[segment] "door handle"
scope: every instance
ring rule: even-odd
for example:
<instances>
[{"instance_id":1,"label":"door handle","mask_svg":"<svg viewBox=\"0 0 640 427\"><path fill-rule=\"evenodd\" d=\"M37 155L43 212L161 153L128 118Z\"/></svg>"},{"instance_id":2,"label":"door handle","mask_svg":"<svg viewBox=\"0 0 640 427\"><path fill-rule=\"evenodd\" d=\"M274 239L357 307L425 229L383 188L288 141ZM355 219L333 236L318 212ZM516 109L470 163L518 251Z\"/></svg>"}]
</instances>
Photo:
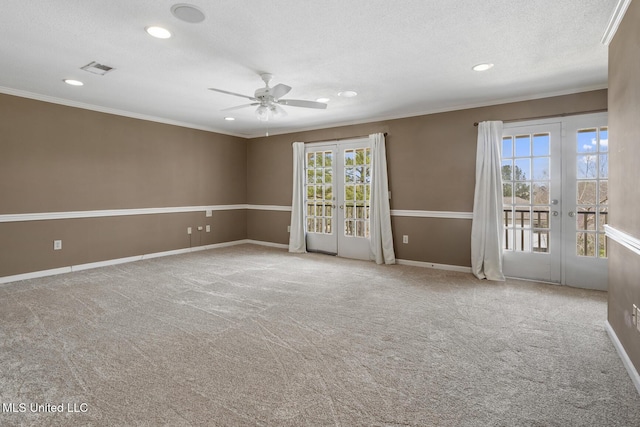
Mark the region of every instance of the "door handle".
<instances>
[{"instance_id":1,"label":"door handle","mask_svg":"<svg viewBox=\"0 0 640 427\"><path fill-rule=\"evenodd\" d=\"M343 205L340 205L339 208L342 209L343 209Z\"/></svg>"},{"instance_id":2,"label":"door handle","mask_svg":"<svg viewBox=\"0 0 640 427\"><path fill-rule=\"evenodd\" d=\"M569 217L573 217L575 216L575 212L571 211L568 213Z\"/></svg>"},{"instance_id":3,"label":"door handle","mask_svg":"<svg viewBox=\"0 0 640 427\"><path fill-rule=\"evenodd\" d=\"M556 199L552 200L551 203L552 205L556 205L558 204L558 200Z\"/></svg>"},{"instance_id":4,"label":"door handle","mask_svg":"<svg viewBox=\"0 0 640 427\"><path fill-rule=\"evenodd\" d=\"M559 215L558 211L553 211L553 216L558 216Z\"/></svg>"}]
</instances>

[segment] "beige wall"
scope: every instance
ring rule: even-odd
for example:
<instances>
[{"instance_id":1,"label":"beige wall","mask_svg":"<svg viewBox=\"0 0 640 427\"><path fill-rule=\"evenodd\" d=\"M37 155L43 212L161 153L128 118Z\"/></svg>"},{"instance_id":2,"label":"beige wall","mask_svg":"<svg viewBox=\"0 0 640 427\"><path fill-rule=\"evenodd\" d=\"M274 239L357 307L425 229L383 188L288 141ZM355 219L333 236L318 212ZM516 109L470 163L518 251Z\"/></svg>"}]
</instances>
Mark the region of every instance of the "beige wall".
<instances>
[{"instance_id":1,"label":"beige wall","mask_svg":"<svg viewBox=\"0 0 640 427\"><path fill-rule=\"evenodd\" d=\"M610 169L610 189L611 226L640 240L640 193L637 186L640 181L640 169L638 164L640 157L640 29L640 3L636 1L631 3L621 24L609 48L609 85ZM625 349L636 369L640 372L640 334L631 323L631 312L633 303L640 306L640 256L612 241L610 246L609 267L608 320Z\"/></svg>"},{"instance_id":2,"label":"beige wall","mask_svg":"<svg viewBox=\"0 0 640 427\"><path fill-rule=\"evenodd\" d=\"M291 142L329 140L387 131L388 167L392 209L407 210L471 212L473 204L476 133L473 122L496 119L508 120L607 109L607 90L400 119L251 139L245 139L74 108L0 94L0 151L0 214L238 204L291 206ZM34 271L246 238L282 244L288 243L289 212L265 210L215 211L213 218L206 218L203 212L85 219L0 223L0 277ZM397 258L402 259L469 267L470 220L438 218L416 218L395 216L392 221ZM207 224L214 226L211 234L198 233L195 227ZM63 239L63 250L53 252L53 239ZM402 234L410 235L409 244L401 244ZM188 225L195 228L190 239L186 233Z\"/></svg>"},{"instance_id":3,"label":"beige wall","mask_svg":"<svg viewBox=\"0 0 640 427\"><path fill-rule=\"evenodd\" d=\"M290 205L292 186L292 142L330 140L365 135L376 132L388 132L387 147L389 184L392 195L391 209L403 210L471 212L473 207L477 129L472 123L487 120L509 120L607 109L607 90L600 90L578 94L400 119L252 139L247 144L248 204ZM402 259L470 267L470 220L397 217L392 222L397 258ZM273 241L288 242L286 227L290 214L286 212L269 212L257 211L251 213L251 224L248 228L248 238L257 240L268 232ZM402 234L409 234L409 244L401 244Z\"/></svg>"},{"instance_id":4,"label":"beige wall","mask_svg":"<svg viewBox=\"0 0 640 427\"><path fill-rule=\"evenodd\" d=\"M14 214L97 210L242 204L246 202L246 139L69 107L6 95L0 95L0 214ZM53 268L246 238L246 215L244 211L215 211L213 217L206 218L204 212L5 223L0 224L0 277ZM195 226L212 224L212 232L198 234ZM63 250L53 252L53 239L63 239ZM190 240L186 232L188 225L195 228Z\"/></svg>"}]
</instances>

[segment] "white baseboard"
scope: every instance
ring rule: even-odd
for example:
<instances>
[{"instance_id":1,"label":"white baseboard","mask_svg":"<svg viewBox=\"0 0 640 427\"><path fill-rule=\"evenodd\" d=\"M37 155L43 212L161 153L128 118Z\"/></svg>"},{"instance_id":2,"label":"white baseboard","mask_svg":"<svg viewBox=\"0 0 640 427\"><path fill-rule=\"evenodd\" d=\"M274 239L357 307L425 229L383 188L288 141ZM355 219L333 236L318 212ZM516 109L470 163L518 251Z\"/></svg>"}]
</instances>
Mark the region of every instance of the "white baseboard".
<instances>
[{"instance_id":1,"label":"white baseboard","mask_svg":"<svg viewBox=\"0 0 640 427\"><path fill-rule=\"evenodd\" d=\"M244 243L253 244L257 245L270 247L284 249L288 249L289 246L286 244L282 244L270 242L262 241L248 239L244 241Z\"/></svg>"},{"instance_id":2,"label":"white baseboard","mask_svg":"<svg viewBox=\"0 0 640 427\"><path fill-rule=\"evenodd\" d=\"M32 272L9 276L0 277L0 284L8 283L18 281L39 278L68 273L103 267L138 261L143 260L182 254L243 244L254 244L258 245L279 247L278 244L243 239L239 240L214 244L161 252L140 255L96 262L76 265L53 269ZM286 247L286 245L280 245Z\"/></svg>"},{"instance_id":3,"label":"white baseboard","mask_svg":"<svg viewBox=\"0 0 640 427\"><path fill-rule=\"evenodd\" d=\"M97 268L150 259L168 256L183 254L206 250L245 244L251 244L282 249L288 249L288 245L270 242L248 239L232 241L214 244L146 254L102 261L75 265L53 269L32 272L15 275L0 277L0 284L45 277ZM466 267L397 259L396 263L402 265L408 265L436 269L471 273L471 267Z\"/></svg>"},{"instance_id":4,"label":"white baseboard","mask_svg":"<svg viewBox=\"0 0 640 427\"><path fill-rule=\"evenodd\" d=\"M471 267L458 266L454 265L439 264L435 263L418 261L408 260L396 259L396 263L400 265L405 265L436 269L443 270L454 271L468 273L472 273Z\"/></svg>"},{"instance_id":5,"label":"white baseboard","mask_svg":"<svg viewBox=\"0 0 640 427\"><path fill-rule=\"evenodd\" d=\"M608 334L622 361L627 371L639 394L640 394L640 376L627 354L624 348L618 338L615 332L607 320L605 323L605 329Z\"/></svg>"}]
</instances>

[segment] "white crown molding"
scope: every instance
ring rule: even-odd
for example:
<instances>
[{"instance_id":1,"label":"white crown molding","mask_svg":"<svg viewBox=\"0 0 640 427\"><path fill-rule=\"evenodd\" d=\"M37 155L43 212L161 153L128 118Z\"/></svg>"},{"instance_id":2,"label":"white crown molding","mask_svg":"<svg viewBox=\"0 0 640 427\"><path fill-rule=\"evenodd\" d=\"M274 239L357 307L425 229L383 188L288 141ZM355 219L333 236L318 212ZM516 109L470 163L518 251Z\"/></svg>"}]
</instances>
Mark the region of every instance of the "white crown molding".
<instances>
[{"instance_id":1,"label":"white crown molding","mask_svg":"<svg viewBox=\"0 0 640 427\"><path fill-rule=\"evenodd\" d=\"M323 124L280 131L273 129L268 132L270 136L293 134L317 130L322 130L355 125L370 124L374 125L387 121L455 111L486 107L510 103L528 101L552 97L568 95L597 90L607 89L607 84L602 84L540 94L509 98L503 98L491 101L471 104L464 104L443 108L435 108L413 113L406 113L391 115L383 115L360 119ZM83 109L133 118L211 132L242 138L248 140L266 137L261 131L257 133L235 133L216 128L196 125L191 123L176 121L164 118L147 115L64 99L6 87L0 86L0 93Z\"/></svg>"},{"instance_id":2,"label":"white crown molding","mask_svg":"<svg viewBox=\"0 0 640 427\"><path fill-rule=\"evenodd\" d=\"M60 98L36 93L7 87L0 86L0 93L56 104L104 113L142 120L182 127L210 132L247 139L249 137L245 134L233 133L218 128L202 126L191 123L178 121L160 117L148 115L122 110Z\"/></svg>"},{"instance_id":3,"label":"white crown molding","mask_svg":"<svg viewBox=\"0 0 640 427\"><path fill-rule=\"evenodd\" d=\"M610 238L623 246L639 255L640 255L640 240L628 234L609 225L604 225L605 232L606 236Z\"/></svg>"},{"instance_id":4,"label":"white crown molding","mask_svg":"<svg viewBox=\"0 0 640 427\"><path fill-rule=\"evenodd\" d=\"M601 43L606 46L610 44L616 33L618 29L631 2L631 0L618 0L618 1L610 18L603 35L601 39Z\"/></svg>"},{"instance_id":5,"label":"white crown molding","mask_svg":"<svg viewBox=\"0 0 640 427\"><path fill-rule=\"evenodd\" d=\"M522 102L575 94L599 90L608 89L608 83L577 88L509 98L500 98L495 100L477 103L456 105L450 107L429 109L414 113L407 113L375 116L367 118L346 121L334 122L330 124L312 126L280 131L273 129L269 131L269 136L285 135L318 130L323 130L356 125L363 125L367 124L376 125L370 133L381 132L386 131L386 124L380 122L390 121L442 113L494 106L518 102ZM269 138L262 134L253 133L241 136L249 140L260 138ZM300 136L296 135L297 140L301 140Z\"/></svg>"}]
</instances>

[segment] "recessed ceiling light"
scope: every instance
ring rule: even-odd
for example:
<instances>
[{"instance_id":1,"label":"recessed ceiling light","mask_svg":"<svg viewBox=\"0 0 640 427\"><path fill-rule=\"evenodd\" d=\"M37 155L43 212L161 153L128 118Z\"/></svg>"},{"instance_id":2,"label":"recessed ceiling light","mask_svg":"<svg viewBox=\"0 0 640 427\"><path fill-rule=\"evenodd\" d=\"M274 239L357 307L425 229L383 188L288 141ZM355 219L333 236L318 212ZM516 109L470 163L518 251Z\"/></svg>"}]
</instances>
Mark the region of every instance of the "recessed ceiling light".
<instances>
[{"instance_id":1,"label":"recessed ceiling light","mask_svg":"<svg viewBox=\"0 0 640 427\"><path fill-rule=\"evenodd\" d=\"M74 86L83 86L83 82L77 80L71 79L64 79L63 81L67 84Z\"/></svg>"},{"instance_id":2,"label":"recessed ceiling light","mask_svg":"<svg viewBox=\"0 0 640 427\"><path fill-rule=\"evenodd\" d=\"M203 12L195 6L187 4L176 4L171 7L171 11L174 16L179 19L186 22L191 23L197 23L201 22L206 18Z\"/></svg>"},{"instance_id":3,"label":"recessed ceiling light","mask_svg":"<svg viewBox=\"0 0 640 427\"><path fill-rule=\"evenodd\" d=\"M236 119L233 117L225 117L224 120L229 121L233 121Z\"/></svg>"},{"instance_id":4,"label":"recessed ceiling light","mask_svg":"<svg viewBox=\"0 0 640 427\"><path fill-rule=\"evenodd\" d=\"M350 97L354 97L357 96L357 92L350 90L345 90L347 91L342 91L338 93L338 96L350 98Z\"/></svg>"},{"instance_id":5,"label":"recessed ceiling light","mask_svg":"<svg viewBox=\"0 0 640 427\"><path fill-rule=\"evenodd\" d=\"M330 98L322 97L316 99L316 102L326 103L330 101Z\"/></svg>"},{"instance_id":6,"label":"recessed ceiling light","mask_svg":"<svg viewBox=\"0 0 640 427\"><path fill-rule=\"evenodd\" d=\"M145 28L145 31L150 35L154 37L162 39L166 39L171 37L171 33L166 29L161 27L155 26L150 26Z\"/></svg>"},{"instance_id":7,"label":"recessed ceiling light","mask_svg":"<svg viewBox=\"0 0 640 427\"><path fill-rule=\"evenodd\" d=\"M481 64L475 65L475 66L471 68L475 71L484 71L488 70L494 66L494 64L490 63L483 63Z\"/></svg>"}]
</instances>

